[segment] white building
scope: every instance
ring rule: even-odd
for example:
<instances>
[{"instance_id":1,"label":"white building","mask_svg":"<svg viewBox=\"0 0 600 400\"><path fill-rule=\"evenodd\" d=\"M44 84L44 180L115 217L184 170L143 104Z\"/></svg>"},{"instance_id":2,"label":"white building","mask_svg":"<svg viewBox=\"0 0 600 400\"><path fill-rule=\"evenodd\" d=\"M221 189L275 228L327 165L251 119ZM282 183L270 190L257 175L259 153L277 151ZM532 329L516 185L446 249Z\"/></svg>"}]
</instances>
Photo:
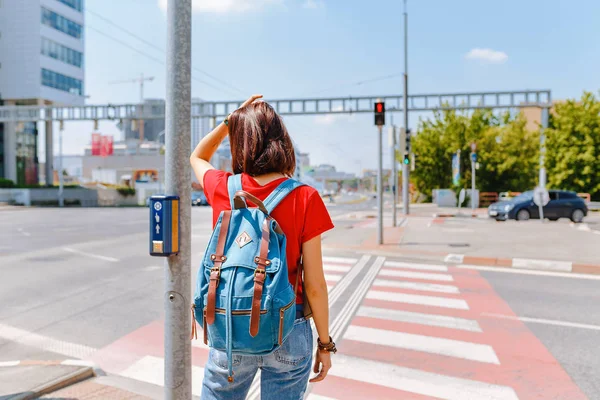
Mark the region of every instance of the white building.
<instances>
[{"instance_id":1,"label":"white building","mask_svg":"<svg viewBox=\"0 0 600 400\"><path fill-rule=\"evenodd\" d=\"M2 0L0 4L0 98L4 105L42 105L46 104L83 105L85 100L84 81L84 0ZM37 123L5 123L0 128L2 148L0 155L3 161L0 176L21 183L37 183ZM47 122L46 127L46 159L47 183L51 183L52 173L52 122ZM29 182L34 176L35 182Z\"/></svg>"}]
</instances>

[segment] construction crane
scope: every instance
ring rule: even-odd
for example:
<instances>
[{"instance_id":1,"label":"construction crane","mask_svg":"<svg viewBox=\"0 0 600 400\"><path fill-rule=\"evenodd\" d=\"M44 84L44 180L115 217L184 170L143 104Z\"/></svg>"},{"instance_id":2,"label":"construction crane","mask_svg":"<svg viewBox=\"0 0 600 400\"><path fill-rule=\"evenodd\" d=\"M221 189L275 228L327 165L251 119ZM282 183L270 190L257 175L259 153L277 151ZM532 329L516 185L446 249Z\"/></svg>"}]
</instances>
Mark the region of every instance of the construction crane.
<instances>
[{"instance_id":1,"label":"construction crane","mask_svg":"<svg viewBox=\"0 0 600 400\"><path fill-rule=\"evenodd\" d=\"M137 78L126 80L117 81L109 82L109 84L137 83L139 83L140 87L140 106L143 106L144 100L144 81L153 81L155 77L145 77L143 73L141 73L139 78ZM144 139L144 123L141 119L138 121L140 140L142 143Z\"/></svg>"}]
</instances>

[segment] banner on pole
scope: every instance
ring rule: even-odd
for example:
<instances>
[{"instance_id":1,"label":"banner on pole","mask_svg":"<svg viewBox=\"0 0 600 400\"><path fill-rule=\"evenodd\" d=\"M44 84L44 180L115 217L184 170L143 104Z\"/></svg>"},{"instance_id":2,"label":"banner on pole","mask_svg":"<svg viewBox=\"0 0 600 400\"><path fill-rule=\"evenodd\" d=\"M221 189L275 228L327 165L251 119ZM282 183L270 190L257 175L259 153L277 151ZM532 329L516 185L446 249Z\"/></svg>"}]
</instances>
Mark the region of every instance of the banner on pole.
<instances>
[{"instance_id":1,"label":"banner on pole","mask_svg":"<svg viewBox=\"0 0 600 400\"><path fill-rule=\"evenodd\" d=\"M460 153L456 153L452 155L452 181L454 186L458 186L460 183Z\"/></svg>"},{"instance_id":2,"label":"banner on pole","mask_svg":"<svg viewBox=\"0 0 600 400\"><path fill-rule=\"evenodd\" d=\"M101 137L100 156L104 157L113 155L113 136L103 135Z\"/></svg>"},{"instance_id":3,"label":"banner on pole","mask_svg":"<svg viewBox=\"0 0 600 400\"><path fill-rule=\"evenodd\" d=\"M94 156L99 156L101 152L101 140L102 135L98 133L92 133L91 146L91 155Z\"/></svg>"}]
</instances>

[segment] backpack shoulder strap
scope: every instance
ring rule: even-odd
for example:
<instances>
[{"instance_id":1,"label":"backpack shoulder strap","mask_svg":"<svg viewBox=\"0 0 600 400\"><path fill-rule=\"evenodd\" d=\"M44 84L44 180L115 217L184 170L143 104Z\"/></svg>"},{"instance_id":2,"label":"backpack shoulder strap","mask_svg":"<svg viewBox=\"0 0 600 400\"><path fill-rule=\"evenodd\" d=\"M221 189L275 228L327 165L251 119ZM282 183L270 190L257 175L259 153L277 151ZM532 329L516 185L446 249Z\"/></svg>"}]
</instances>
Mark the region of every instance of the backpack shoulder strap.
<instances>
[{"instance_id":1,"label":"backpack shoulder strap","mask_svg":"<svg viewBox=\"0 0 600 400\"><path fill-rule=\"evenodd\" d=\"M237 175L233 175L228 178L228 192L232 211L233 210L235 209L234 204L234 197L236 192L242 190L241 174L235 174Z\"/></svg>"},{"instance_id":2,"label":"backpack shoulder strap","mask_svg":"<svg viewBox=\"0 0 600 400\"><path fill-rule=\"evenodd\" d=\"M304 184L300 182L293 179L288 179L283 182L265 199L264 204L270 215L273 211L282 200L295 189L301 186L304 186Z\"/></svg>"}]
</instances>

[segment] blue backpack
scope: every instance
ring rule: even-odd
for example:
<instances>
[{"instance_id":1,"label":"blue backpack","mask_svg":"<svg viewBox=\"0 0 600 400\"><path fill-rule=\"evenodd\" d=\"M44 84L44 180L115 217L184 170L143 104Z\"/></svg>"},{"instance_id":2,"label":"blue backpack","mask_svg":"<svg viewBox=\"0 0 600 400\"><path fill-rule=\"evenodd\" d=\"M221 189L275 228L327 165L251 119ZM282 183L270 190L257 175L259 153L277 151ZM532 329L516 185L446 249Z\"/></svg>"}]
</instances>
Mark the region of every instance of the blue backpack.
<instances>
[{"instance_id":1,"label":"blue backpack","mask_svg":"<svg viewBox=\"0 0 600 400\"><path fill-rule=\"evenodd\" d=\"M291 179L282 182L263 202L241 188L241 175L233 175L228 178L228 187L231 209L221 212L198 273L196 289L192 309L194 317L204 328L204 343L215 349L226 351L228 359L228 381L233 382L232 354L265 355L277 349L292 331L296 314L295 302L299 275L302 271L299 266L295 288L289 283L286 256L286 237L278 224L270 215L277 205L291 192L303 184ZM196 336L195 323L192 323L192 336ZM252 203L259 208L248 208L247 202Z\"/></svg>"}]
</instances>

